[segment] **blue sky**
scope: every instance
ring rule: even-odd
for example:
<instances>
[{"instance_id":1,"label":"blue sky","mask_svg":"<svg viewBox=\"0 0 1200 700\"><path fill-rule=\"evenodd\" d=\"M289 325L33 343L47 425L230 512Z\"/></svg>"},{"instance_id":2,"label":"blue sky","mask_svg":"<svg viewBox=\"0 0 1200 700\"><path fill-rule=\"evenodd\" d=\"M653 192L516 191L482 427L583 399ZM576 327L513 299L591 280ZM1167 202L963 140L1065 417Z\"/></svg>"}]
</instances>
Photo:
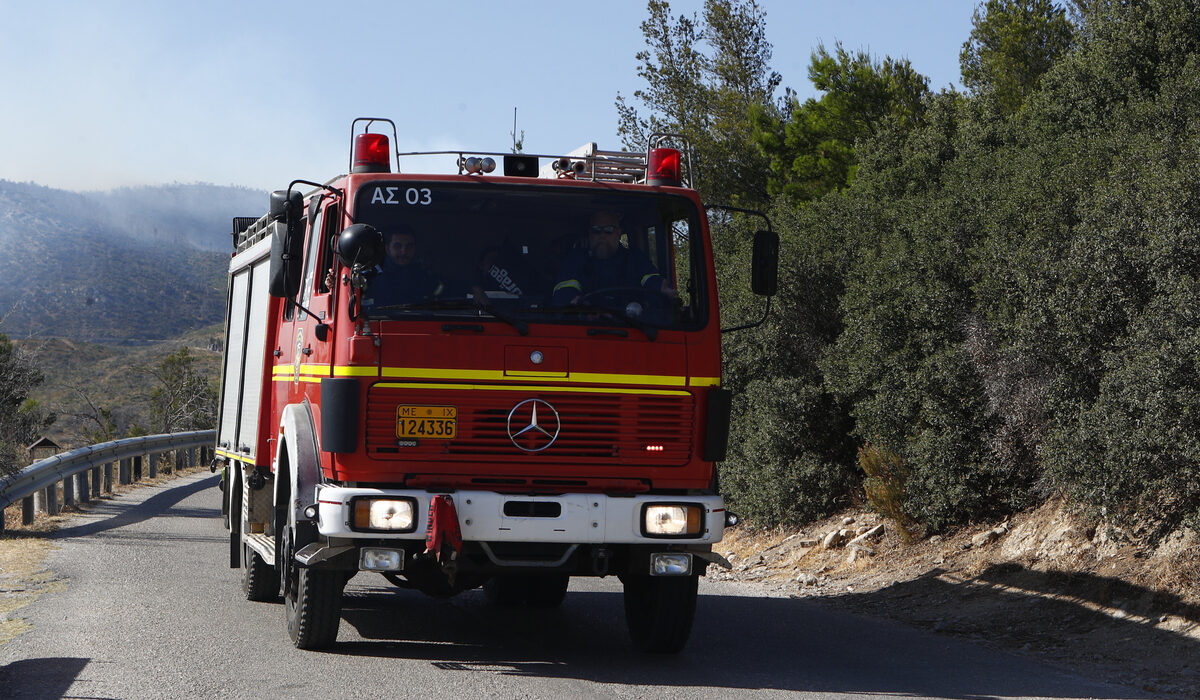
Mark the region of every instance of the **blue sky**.
<instances>
[{"instance_id":1,"label":"blue sky","mask_svg":"<svg viewBox=\"0 0 1200 700\"><path fill-rule=\"evenodd\" d=\"M205 182L275 189L297 178L322 181L347 169L350 122L357 116L389 117L398 122L400 151L458 148L507 151L515 106L527 153L560 153L594 140L603 148L619 148L614 97L638 89L635 54L643 46L639 24L646 17L645 1L568 2L564 0L403 2L397 0L267 3L254 0L200 2L0 0L0 65L4 65L0 120L0 178L78 191L177 182ZM909 59L935 89L959 82L958 53L969 32L974 0L903 2L892 0L758 0L767 13L767 35L774 47L773 68L803 97L813 94L806 75L810 52L820 42ZM674 12L699 12L703 0L673 0Z\"/></svg>"}]
</instances>

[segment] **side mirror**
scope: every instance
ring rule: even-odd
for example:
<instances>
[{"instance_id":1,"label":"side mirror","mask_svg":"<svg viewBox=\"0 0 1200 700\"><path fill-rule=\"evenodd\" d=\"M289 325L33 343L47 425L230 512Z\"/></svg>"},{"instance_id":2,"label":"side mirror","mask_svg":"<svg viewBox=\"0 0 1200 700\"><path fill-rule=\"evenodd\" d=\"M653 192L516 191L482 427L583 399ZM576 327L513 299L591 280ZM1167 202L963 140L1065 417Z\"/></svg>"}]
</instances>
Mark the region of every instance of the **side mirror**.
<instances>
[{"instance_id":1,"label":"side mirror","mask_svg":"<svg viewBox=\"0 0 1200 700\"><path fill-rule=\"evenodd\" d=\"M299 290L301 269L303 238L303 196L297 191L276 190L270 194L269 219L272 223L272 242L269 273L268 290L273 297L294 297Z\"/></svg>"},{"instance_id":2,"label":"side mirror","mask_svg":"<svg viewBox=\"0 0 1200 700\"><path fill-rule=\"evenodd\" d=\"M291 235L284 225L277 223L272 225L272 238L269 268L268 291L271 296L283 298L294 297L299 290L300 282L303 237L299 235Z\"/></svg>"},{"instance_id":3,"label":"side mirror","mask_svg":"<svg viewBox=\"0 0 1200 700\"><path fill-rule=\"evenodd\" d=\"M779 252L779 235L772 231L760 230L755 233L753 248L751 288L756 295L770 296L775 295L777 290L777 275Z\"/></svg>"},{"instance_id":4,"label":"side mirror","mask_svg":"<svg viewBox=\"0 0 1200 700\"><path fill-rule=\"evenodd\" d=\"M335 251L342 265L352 268L358 265L360 269L374 267L383 261L385 254L385 247L382 233L374 227L367 224L354 224L341 231L335 243Z\"/></svg>"},{"instance_id":5,"label":"side mirror","mask_svg":"<svg viewBox=\"0 0 1200 700\"><path fill-rule=\"evenodd\" d=\"M269 220L273 222L300 221L303 205L303 196L297 191L290 192L286 190L272 191L270 197Z\"/></svg>"}]
</instances>

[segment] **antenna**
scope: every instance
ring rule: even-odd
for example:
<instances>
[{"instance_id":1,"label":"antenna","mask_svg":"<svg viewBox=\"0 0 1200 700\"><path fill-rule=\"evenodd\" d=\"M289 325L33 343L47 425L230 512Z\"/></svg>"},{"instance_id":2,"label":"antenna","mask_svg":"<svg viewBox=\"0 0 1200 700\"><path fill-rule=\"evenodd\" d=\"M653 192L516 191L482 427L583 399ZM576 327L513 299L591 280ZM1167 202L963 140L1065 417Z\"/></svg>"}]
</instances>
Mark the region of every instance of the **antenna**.
<instances>
[{"instance_id":1,"label":"antenna","mask_svg":"<svg viewBox=\"0 0 1200 700\"><path fill-rule=\"evenodd\" d=\"M510 135L512 139L512 151L514 154L522 152L525 134L523 130L520 133L520 137L517 136L517 107L514 107L514 112L513 129Z\"/></svg>"}]
</instances>

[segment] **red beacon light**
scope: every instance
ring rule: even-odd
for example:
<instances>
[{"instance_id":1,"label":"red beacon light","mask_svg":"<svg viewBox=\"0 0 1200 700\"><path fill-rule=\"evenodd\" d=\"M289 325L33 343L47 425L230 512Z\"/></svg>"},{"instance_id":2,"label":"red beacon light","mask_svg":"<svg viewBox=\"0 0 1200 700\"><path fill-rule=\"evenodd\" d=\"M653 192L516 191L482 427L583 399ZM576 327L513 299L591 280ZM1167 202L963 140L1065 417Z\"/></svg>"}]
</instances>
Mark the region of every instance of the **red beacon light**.
<instances>
[{"instance_id":1,"label":"red beacon light","mask_svg":"<svg viewBox=\"0 0 1200 700\"><path fill-rule=\"evenodd\" d=\"M355 136L353 158L352 173L390 173L391 157L389 139L385 134L363 133Z\"/></svg>"},{"instance_id":2,"label":"red beacon light","mask_svg":"<svg viewBox=\"0 0 1200 700\"><path fill-rule=\"evenodd\" d=\"M650 150L648 159L646 176L647 184L653 185L681 186L681 151L671 148L655 148Z\"/></svg>"}]
</instances>

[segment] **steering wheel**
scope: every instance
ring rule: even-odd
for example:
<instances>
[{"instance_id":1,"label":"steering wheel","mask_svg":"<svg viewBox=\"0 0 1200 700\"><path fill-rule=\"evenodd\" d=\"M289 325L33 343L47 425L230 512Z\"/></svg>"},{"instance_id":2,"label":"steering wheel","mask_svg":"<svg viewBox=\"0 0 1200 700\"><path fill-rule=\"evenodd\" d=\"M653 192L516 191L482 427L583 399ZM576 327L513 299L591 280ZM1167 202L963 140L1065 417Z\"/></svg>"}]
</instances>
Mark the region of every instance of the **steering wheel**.
<instances>
[{"instance_id":1,"label":"steering wheel","mask_svg":"<svg viewBox=\"0 0 1200 700\"><path fill-rule=\"evenodd\" d=\"M581 294L579 298L580 303L600 306L623 305L634 301L643 302L643 306L655 305L660 302L663 295L658 290L649 290L643 287L634 285L625 285L601 288ZM611 302L607 304L603 302Z\"/></svg>"},{"instance_id":2,"label":"steering wheel","mask_svg":"<svg viewBox=\"0 0 1200 700\"><path fill-rule=\"evenodd\" d=\"M632 317L646 319L660 315L666 310L666 296L659 291L633 285L623 285L597 289L580 295L579 304L601 307L624 313ZM640 312L631 313L628 307L636 302L641 308Z\"/></svg>"}]
</instances>

